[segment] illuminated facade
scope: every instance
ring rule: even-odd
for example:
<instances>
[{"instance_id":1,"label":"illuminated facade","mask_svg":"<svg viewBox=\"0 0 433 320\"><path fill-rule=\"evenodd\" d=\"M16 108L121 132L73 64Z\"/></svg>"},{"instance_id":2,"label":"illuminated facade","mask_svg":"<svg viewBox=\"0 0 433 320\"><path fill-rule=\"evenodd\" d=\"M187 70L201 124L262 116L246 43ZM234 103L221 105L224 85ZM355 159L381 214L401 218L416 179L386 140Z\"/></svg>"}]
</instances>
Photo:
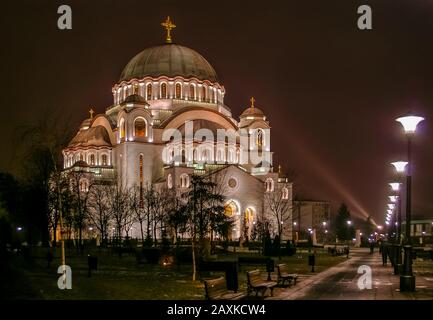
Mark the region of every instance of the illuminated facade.
<instances>
[{"instance_id":1,"label":"illuminated facade","mask_svg":"<svg viewBox=\"0 0 433 320\"><path fill-rule=\"evenodd\" d=\"M173 43L167 38L166 44L145 49L130 60L122 72L119 81L112 86L113 104L106 109L104 113L93 116L93 110L89 118L83 121L77 134L63 151L65 171L84 165L97 179L115 179L126 188L152 184L182 191L188 189L191 175L216 172L224 174L224 189L227 200L226 213L237 218L232 234L233 239L239 238L246 223L250 234L259 214L271 216L264 201L265 193L274 191L284 184L284 199L291 202L292 186L273 169L270 145L270 126L263 111L254 105L255 99L251 98L251 104L240 116L239 121L233 117L230 108L224 104L225 89L219 80L215 71L206 59L194 50ZM208 141L196 137L202 132L211 132L215 138L220 130L234 132L234 139ZM184 137L180 142L163 136L172 129L176 129ZM240 130L246 132L248 144L244 151L240 142ZM266 160L252 161L248 155L254 151ZM286 238L292 238L290 221L284 233ZM189 131L195 136L188 140L187 136Z\"/></svg>"}]
</instances>

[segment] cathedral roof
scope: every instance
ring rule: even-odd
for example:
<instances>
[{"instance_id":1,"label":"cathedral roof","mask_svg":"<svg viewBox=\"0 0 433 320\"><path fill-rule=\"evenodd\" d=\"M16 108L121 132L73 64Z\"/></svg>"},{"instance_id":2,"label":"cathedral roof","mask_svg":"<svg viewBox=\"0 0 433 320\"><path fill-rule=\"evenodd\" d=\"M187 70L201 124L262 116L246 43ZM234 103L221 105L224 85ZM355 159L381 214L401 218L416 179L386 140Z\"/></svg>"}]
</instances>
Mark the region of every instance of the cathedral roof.
<instances>
[{"instance_id":1,"label":"cathedral roof","mask_svg":"<svg viewBox=\"0 0 433 320\"><path fill-rule=\"evenodd\" d=\"M225 129L223 126L217 123L204 119L198 119L192 121L193 125L193 133L201 129L205 129L210 130L213 134L216 139L217 136L217 130L220 129ZM185 136L185 124L182 124L178 129L182 135L183 136Z\"/></svg>"},{"instance_id":2,"label":"cathedral roof","mask_svg":"<svg viewBox=\"0 0 433 320\"><path fill-rule=\"evenodd\" d=\"M260 109L256 107L249 107L242 113L240 117L254 116L263 117L264 115L263 111Z\"/></svg>"},{"instance_id":3,"label":"cathedral roof","mask_svg":"<svg viewBox=\"0 0 433 320\"><path fill-rule=\"evenodd\" d=\"M179 76L186 78L196 78L200 80L207 80L213 82L218 82L218 78L216 72L207 60L197 52L189 48L174 44L166 44L145 49L130 60L122 72L119 82L123 81L127 81L135 78L139 80L148 76L156 78L160 76L165 76L172 78Z\"/></svg>"},{"instance_id":4,"label":"cathedral roof","mask_svg":"<svg viewBox=\"0 0 433 320\"><path fill-rule=\"evenodd\" d=\"M87 147L91 146L98 147L104 146L111 147L111 144L108 132L103 126L95 126L85 130L80 130L77 134L71 141L67 147Z\"/></svg>"}]
</instances>

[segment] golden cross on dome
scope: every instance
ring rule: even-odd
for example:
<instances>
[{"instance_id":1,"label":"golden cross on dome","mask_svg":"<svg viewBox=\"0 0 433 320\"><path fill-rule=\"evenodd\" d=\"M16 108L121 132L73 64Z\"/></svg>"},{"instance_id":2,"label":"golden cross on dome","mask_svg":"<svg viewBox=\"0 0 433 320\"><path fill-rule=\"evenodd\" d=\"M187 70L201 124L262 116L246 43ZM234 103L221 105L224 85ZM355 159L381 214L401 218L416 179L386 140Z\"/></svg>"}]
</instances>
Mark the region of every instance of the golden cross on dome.
<instances>
[{"instance_id":1,"label":"golden cross on dome","mask_svg":"<svg viewBox=\"0 0 433 320\"><path fill-rule=\"evenodd\" d=\"M250 101L251 103L251 108L252 108L256 107L254 105L255 101L256 101L254 97L251 97Z\"/></svg>"},{"instance_id":2,"label":"golden cross on dome","mask_svg":"<svg viewBox=\"0 0 433 320\"><path fill-rule=\"evenodd\" d=\"M164 28L165 26L166 32L167 30L166 43L172 43L171 34L171 30L175 28L177 26L175 25L174 25L170 19L170 16L167 16L167 18L165 22L161 23L161 24Z\"/></svg>"},{"instance_id":3,"label":"golden cross on dome","mask_svg":"<svg viewBox=\"0 0 433 320\"><path fill-rule=\"evenodd\" d=\"M93 109L91 108L89 111L90 115L90 119L93 119L93 114L95 113Z\"/></svg>"}]
</instances>

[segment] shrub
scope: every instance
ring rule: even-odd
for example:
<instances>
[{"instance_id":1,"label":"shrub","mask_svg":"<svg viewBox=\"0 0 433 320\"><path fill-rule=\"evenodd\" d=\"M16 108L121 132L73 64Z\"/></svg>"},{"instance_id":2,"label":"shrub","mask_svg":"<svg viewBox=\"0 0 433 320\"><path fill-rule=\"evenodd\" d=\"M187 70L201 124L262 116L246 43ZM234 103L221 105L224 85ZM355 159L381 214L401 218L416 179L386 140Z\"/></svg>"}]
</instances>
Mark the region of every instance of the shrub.
<instances>
[{"instance_id":1,"label":"shrub","mask_svg":"<svg viewBox=\"0 0 433 320\"><path fill-rule=\"evenodd\" d=\"M142 250L142 254L148 263L153 264L158 264L161 254L161 249L157 248L143 248Z\"/></svg>"}]
</instances>

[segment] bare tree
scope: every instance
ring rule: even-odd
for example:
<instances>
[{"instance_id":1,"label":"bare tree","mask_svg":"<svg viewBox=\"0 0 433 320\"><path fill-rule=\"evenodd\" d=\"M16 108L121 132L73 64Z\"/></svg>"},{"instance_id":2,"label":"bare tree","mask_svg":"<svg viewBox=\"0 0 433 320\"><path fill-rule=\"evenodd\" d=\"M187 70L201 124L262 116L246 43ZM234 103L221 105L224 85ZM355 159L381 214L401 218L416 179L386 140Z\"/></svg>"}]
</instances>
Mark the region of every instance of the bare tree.
<instances>
[{"instance_id":1,"label":"bare tree","mask_svg":"<svg viewBox=\"0 0 433 320\"><path fill-rule=\"evenodd\" d=\"M145 237L144 231L143 227L146 220L146 209L144 199L143 191L140 187L136 186L132 187L129 193L129 206L131 211L134 216L134 220L136 220L139 224L142 243L144 243Z\"/></svg>"},{"instance_id":2,"label":"bare tree","mask_svg":"<svg viewBox=\"0 0 433 320\"><path fill-rule=\"evenodd\" d=\"M168 226L171 228L174 239L173 242L177 243L179 236L187 231L188 213L187 207L183 200L178 196L174 190L169 197L170 201L170 205L168 209L166 218L165 220Z\"/></svg>"},{"instance_id":3,"label":"bare tree","mask_svg":"<svg viewBox=\"0 0 433 320\"><path fill-rule=\"evenodd\" d=\"M94 181L90 173L85 171L83 167L83 169L79 170L70 171L68 175L73 201L73 216L74 226L78 234L78 249L81 254L83 250L83 240L82 242L83 230L88 216L89 210L90 200L90 192L94 185Z\"/></svg>"},{"instance_id":4,"label":"bare tree","mask_svg":"<svg viewBox=\"0 0 433 320\"><path fill-rule=\"evenodd\" d=\"M156 243L157 234L159 229L161 235L163 235L164 224L167 220L168 214L173 204L172 199L172 191L165 187L163 187L154 191L154 199L152 211L152 217L151 217L153 225L152 232L153 230L153 237Z\"/></svg>"},{"instance_id":5,"label":"bare tree","mask_svg":"<svg viewBox=\"0 0 433 320\"><path fill-rule=\"evenodd\" d=\"M108 205L110 209L110 214L112 215L115 228L116 237L117 243L120 249L122 241L122 231L124 231L125 225L129 218L128 218L131 213L128 209L128 196L127 192L123 186L119 183L115 183L109 186L108 199ZM122 255L119 249L119 257Z\"/></svg>"},{"instance_id":6,"label":"bare tree","mask_svg":"<svg viewBox=\"0 0 433 320\"><path fill-rule=\"evenodd\" d=\"M49 185L48 203L49 209L49 225L53 235L53 247L56 247L57 239L57 232L60 226L62 218L70 214L72 202L72 195L69 180L67 176L64 172L54 171L51 177ZM63 232L66 230L60 230Z\"/></svg>"},{"instance_id":7,"label":"bare tree","mask_svg":"<svg viewBox=\"0 0 433 320\"><path fill-rule=\"evenodd\" d=\"M274 218L276 223L276 228L278 236L278 240L281 241L285 225L291 221L291 217L292 200L290 194L290 189L291 187L289 183L285 182L283 183L277 183L272 191L267 191L264 196L265 202L270 212Z\"/></svg>"},{"instance_id":8,"label":"bare tree","mask_svg":"<svg viewBox=\"0 0 433 320\"><path fill-rule=\"evenodd\" d=\"M101 244L103 247L107 245L108 239L108 231L113 219L113 214L109 207L109 198L110 186L105 184L100 184L94 186L90 192L90 199L88 219L91 224L95 226L100 234L101 240Z\"/></svg>"}]
</instances>

